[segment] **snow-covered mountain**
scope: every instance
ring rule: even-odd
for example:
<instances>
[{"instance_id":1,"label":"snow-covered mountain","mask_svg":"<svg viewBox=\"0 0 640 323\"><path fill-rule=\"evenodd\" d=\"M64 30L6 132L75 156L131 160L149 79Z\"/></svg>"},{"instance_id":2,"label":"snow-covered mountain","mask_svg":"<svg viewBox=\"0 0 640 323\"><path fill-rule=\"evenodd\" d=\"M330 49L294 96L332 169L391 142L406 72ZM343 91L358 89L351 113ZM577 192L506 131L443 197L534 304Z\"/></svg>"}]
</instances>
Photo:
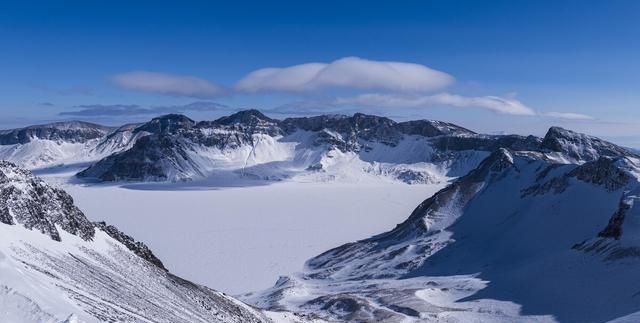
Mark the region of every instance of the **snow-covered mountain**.
<instances>
[{"instance_id":1,"label":"snow-covered mountain","mask_svg":"<svg viewBox=\"0 0 640 323\"><path fill-rule=\"evenodd\" d=\"M640 316L640 284L636 279L640 262L640 212L636 203L640 198L640 157L606 141L558 128L552 128L541 141L531 138L532 145L513 145L495 150L474 169L419 205L407 219L392 230L367 239L337 247L309 260L303 272L280 278L274 287L262 292L244 295L243 299L264 308L283 309L316 314L330 320L369 322L378 321L401 322L603 322L619 318L621 322L632 322Z\"/></svg>"},{"instance_id":2,"label":"snow-covered mountain","mask_svg":"<svg viewBox=\"0 0 640 323\"><path fill-rule=\"evenodd\" d=\"M308 118L291 118L280 121L268 117L256 110L247 110L213 121L196 122L180 115L169 115L157 118L135 129L133 133L142 132L149 134L136 142L130 149L109 156L79 174L83 177L97 178L104 181L127 180L145 181L150 180L170 181L202 178L219 173L233 173L250 178L279 180L291 177L312 177L316 180L355 177L362 175L381 176L409 182L439 181L454 167L463 168L462 173L469 167L464 161L454 166L450 158L434 154L434 150L428 138L447 136L474 135L471 131L446 123L431 121L417 121L397 123L387 118L357 114L351 117L343 116L323 116ZM470 153L464 160L473 165L479 157Z\"/></svg>"},{"instance_id":3,"label":"snow-covered mountain","mask_svg":"<svg viewBox=\"0 0 640 323\"><path fill-rule=\"evenodd\" d=\"M71 122L60 122L42 125L30 126L24 128L0 131L0 159L11 161L19 165L31 169L66 164L84 163L98 160L120 150L128 148L136 139L130 134L134 125L129 125L118 128L113 128L85 122L73 121Z\"/></svg>"},{"instance_id":4,"label":"snow-covered mountain","mask_svg":"<svg viewBox=\"0 0 640 323\"><path fill-rule=\"evenodd\" d=\"M280 322L300 322L299 318L289 313L265 313L217 291L193 283L171 274L147 246L105 223L91 223L74 204L71 197L62 190L50 186L29 172L9 162L0 161L0 321L5 322L226 322L271 322L276 319Z\"/></svg>"},{"instance_id":5,"label":"snow-covered mountain","mask_svg":"<svg viewBox=\"0 0 640 323\"><path fill-rule=\"evenodd\" d=\"M564 163L576 163L585 158L593 157L595 150L611 155L625 150L592 137L576 134L560 128L552 128L545 138L527 137L513 135L493 136L478 134L464 128L445 122L425 120L397 122L387 118L357 113L352 116L333 115L277 120L268 117L256 110L247 110L213 121L196 122L182 115L169 115L157 118L132 130L132 136L140 139L130 146L99 161L77 175L104 181L130 180L139 181L166 181L189 180L229 173L257 179L280 180L294 177L303 180L320 181L337 179L356 180L372 176L412 183L428 183L443 182L467 173L492 152L502 147L517 150L533 150L549 152L549 158L565 158ZM551 154L561 148L567 150L563 155Z\"/></svg>"},{"instance_id":6,"label":"snow-covered mountain","mask_svg":"<svg viewBox=\"0 0 640 323\"><path fill-rule=\"evenodd\" d=\"M183 181L228 175L265 180L279 180L294 178L304 181L348 180L359 181L369 177L403 181L407 183L440 183L466 174L491 153L502 147L517 150L537 150L554 151L562 144L573 147L571 153L549 158L566 158L565 163L576 162L606 144L590 137L576 137L559 128L553 128L545 138L510 135L482 135L446 122L423 120L396 122L388 118L357 113L352 116L330 115L279 120L270 118L256 110L246 110L212 121L196 122L182 115L164 115L143 124L126 125L119 128L110 128L84 123L62 123L24 128L5 132L6 139L0 141L0 159L10 160L28 168L52 167L61 164L91 164L88 168L78 173L79 177L102 181ZM594 142L595 147L582 146L584 140Z\"/></svg>"}]
</instances>

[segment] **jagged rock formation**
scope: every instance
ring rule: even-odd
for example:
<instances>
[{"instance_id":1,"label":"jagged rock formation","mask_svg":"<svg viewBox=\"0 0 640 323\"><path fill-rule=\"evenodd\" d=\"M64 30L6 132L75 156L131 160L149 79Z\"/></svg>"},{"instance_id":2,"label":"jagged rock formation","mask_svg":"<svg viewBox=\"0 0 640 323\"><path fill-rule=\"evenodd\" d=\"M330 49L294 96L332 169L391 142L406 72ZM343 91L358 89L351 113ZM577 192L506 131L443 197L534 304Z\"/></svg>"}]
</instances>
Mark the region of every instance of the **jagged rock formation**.
<instances>
[{"instance_id":1,"label":"jagged rock formation","mask_svg":"<svg viewBox=\"0 0 640 323\"><path fill-rule=\"evenodd\" d=\"M94 226L74 204L72 197L62 190L51 187L42 180L33 176L29 171L22 169L11 163L4 161L0 161L0 222L11 225L19 224L29 229L37 230L49 236L54 240L60 241L60 235L57 226L71 234L80 236L83 240L91 240L94 235Z\"/></svg>"},{"instance_id":2,"label":"jagged rock formation","mask_svg":"<svg viewBox=\"0 0 640 323\"><path fill-rule=\"evenodd\" d=\"M149 248L143 242L137 241L131 237L117 229L115 226L106 224L105 222L94 222L95 227L103 231L111 237L121 243L125 246L135 254L141 258L153 264L162 269L166 269L163 264L161 260L157 258Z\"/></svg>"}]
</instances>

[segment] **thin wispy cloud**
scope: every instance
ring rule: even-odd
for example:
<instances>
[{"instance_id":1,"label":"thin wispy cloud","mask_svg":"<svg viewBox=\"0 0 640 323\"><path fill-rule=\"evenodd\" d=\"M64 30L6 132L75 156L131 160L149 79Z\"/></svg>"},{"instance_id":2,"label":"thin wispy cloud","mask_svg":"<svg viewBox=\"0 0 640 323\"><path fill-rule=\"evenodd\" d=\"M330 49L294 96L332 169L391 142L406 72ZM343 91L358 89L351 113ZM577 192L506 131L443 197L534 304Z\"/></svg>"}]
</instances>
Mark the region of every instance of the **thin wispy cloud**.
<instances>
[{"instance_id":1,"label":"thin wispy cloud","mask_svg":"<svg viewBox=\"0 0 640 323\"><path fill-rule=\"evenodd\" d=\"M441 89L453 83L454 79L451 75L419 64L400 62L366 60L358 57L347 57L328 63L310 63L281 68L265 68L253 71L237 82L235 86L235 90L248 92L269 91L301 92L323 88L342 88L380 90L400 92L426 92Z\"/></svg>"},{"instance_id":2,"label":"thin wispy cloud","mask_svg":"<svg viewBox=\"0 0 640 323\"><path fill-rule=\"evenodd\" d=\"M545 116L558 119L573 120L594 120L595 118L591 116L584 114L579 113L559 112L550 112L542 114Z\"/></svg>"},{"instance_id":3,"label":"thin wispy cloud","mask_svg":"<svg viewBox=\"0 0 640 323\"><path fill-rule=\"evenodd\" d=\"M223 88L207 80L192 76L143 71L134 71L115 75L111 78L113 83L118 87L129 90L153 93L174 96L180 96L204 99L219 97L225 93Z\"/></svg>"},{"instance_id":4,"label":"thin wispy cloud","mask_svg":"<svg viewBox=\"0 0 640 323\"><path fill-rule=\"evenodd\" d=\"M496 96L490 96L470 97L446 93L440 93L432 95L405 95L389 94L369 93L351 97L338 98L333 102L338 105L348 105L389 108L424 108L437 106L468 107L484 108L495 112L516 115L536 115L535 111L516 99Z\"/></svg>"},{"instance_id":5,"label":"thin wispy cloud","mask_svg":"<svg viewBox=\"0 0 640 323\"><path fill-rule=\"evenodd\" d=\"M200 101L182 105L144 107L133 104L123 104L105 105L101 104L81 105L74 107L78 110L72 111L67 111L59 113L60 116L73 117L113 117L126 116L153 115L173 113L200 112L215 111L227 109L229 108L225 105L213 102Z\"/></svg>"}]
</instances>

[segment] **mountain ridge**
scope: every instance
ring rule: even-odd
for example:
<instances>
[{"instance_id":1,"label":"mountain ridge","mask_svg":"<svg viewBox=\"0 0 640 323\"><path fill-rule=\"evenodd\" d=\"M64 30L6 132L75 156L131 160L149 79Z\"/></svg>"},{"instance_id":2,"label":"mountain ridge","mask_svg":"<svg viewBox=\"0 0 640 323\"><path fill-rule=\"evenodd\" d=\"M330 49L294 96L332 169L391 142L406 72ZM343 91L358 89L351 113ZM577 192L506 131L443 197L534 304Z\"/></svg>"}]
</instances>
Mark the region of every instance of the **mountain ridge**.
<instances>
[{"instance_id":1,"label":"mountain ridge","mask_svg":"<svg viewBox=\"0 0 640 323\"><path fill-rule=\"evenodd\" d=\"M445 181L447 177L462 176L478 164L487 154L500 148L543 152L566 163L583 162L608 149L608 155L629 151L604 141L556 127L551 127L544 137L509 135L483 135L453 124L434 120L418 120L397 122L385 117L357 113L351 116L326 115L288 118L281 120L269 118L256 109L240 111L211 121L195 121L181 114L170 114L154 118L149 122L113 128L102 137L59 144L51 140L36 137L36 141L22 144L0 145L0 157L27 166L53 166L57 163L92 163L89 167L78 173L79 177L90 178L100 181L179 181L203 179L220 172L233 172L259 179L285 179L298 176L313 177L312 171L323 173L322 178L343 178L347 172L357 171L411 183ZM578 151L577 147L586 142L595 144Z\"/></svg>"},{"instance_id":2,"label":"mountain ridge","mask_svg":"<svg viewBox=\"0 0 640 323\"><path fill-rule=\"evenodd\" d=\"M245 301L267 308L319 313L324 319L344 321L404 320L408 322L457 320L479 322L511 322L515 321L562 322L607 321L637 313L640 303L632 296L640 286L631 282L634 270L640 262L640 228L637 224L640 217L636 202L640 193L640 159L636 155L597 138L577 134L590 153L581 155L583 159L559 158L557 150L523 151L500 148L489 155L475 168L423 202L405 220L390 231L334 248L308 260L303 271L281 278L271 289L242 296Z\"/></svg>"}]
</instances>

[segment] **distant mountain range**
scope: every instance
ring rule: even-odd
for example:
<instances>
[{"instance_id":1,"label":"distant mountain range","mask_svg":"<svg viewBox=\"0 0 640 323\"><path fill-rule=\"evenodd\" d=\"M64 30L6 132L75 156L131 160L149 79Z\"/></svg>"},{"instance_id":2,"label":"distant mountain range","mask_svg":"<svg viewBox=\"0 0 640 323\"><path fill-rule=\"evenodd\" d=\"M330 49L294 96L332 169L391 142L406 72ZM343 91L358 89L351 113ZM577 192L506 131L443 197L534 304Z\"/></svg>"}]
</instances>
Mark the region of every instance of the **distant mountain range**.
<instances>
[{"instance_id":1,"label":"distant mountain range","mask_svg":"<svg viewBox=\"0 0 640 323\"><path fill-rule=\"evenodd\" d=\"M320 181L339 179L354 180L369 177L375 177L412 183L442 182L465 174L478 165L480 161L499 148L547 152L558 152L565 148L564 142L575 144L574 151L561 155L549 154L550 158L567 158L562 162L576 162L592 153L589 148L580 148L581 137L559 128L552 128L544 138L512 135L483 135L446 122L426 120L399 122L383 117L361 114L351 116L333 115L278 120L270 118L256 110L246 110L212 121L196 122L182 115L166 115L142 124L134 124L113 128L82 122L57 123L0 132L0 159L8 160L28 168L53 167L64 164L85 164L89 167L79 173L78 177L101 181L174 181L197 180L225 173L260 180L281 180L291 178L309 178ZM608 155L622 149L602 141L594 141L602 149L609 148Z\"/></svg>"}]
</instances>

